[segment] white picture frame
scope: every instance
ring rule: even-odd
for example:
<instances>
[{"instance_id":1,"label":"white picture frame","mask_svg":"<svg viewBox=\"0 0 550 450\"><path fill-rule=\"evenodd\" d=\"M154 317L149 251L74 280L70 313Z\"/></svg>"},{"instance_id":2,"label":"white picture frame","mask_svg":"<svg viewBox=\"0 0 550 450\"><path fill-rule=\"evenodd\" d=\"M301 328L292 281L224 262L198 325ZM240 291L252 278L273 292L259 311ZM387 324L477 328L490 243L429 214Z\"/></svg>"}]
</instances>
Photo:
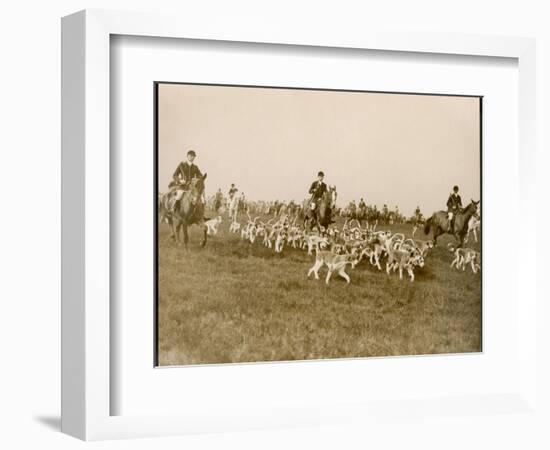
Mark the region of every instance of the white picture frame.
<instances>
[{"instance_id":1,"label":"white picture frame","mask_svg":"<svg viewBox=\"0 0 550 450\"><path fill-rule=\"evenodd\" d=\"M535 45L534 39L448 34L428 34L354 30L316 33L307 30L281 29L257 22L236 29L229 23L216 23L215 29L187 17L174 17L169 15L87 10L63 18L62 25L62 316L62 431L84 440L157 436L214 431L229 431L359 420L367 421L387 413L389 405L382 402L333 405L329 413L312 404L297 408L277 408L269 414L233 415L230 405L219 405L219 411L191 414L111 415L111 397L113 386L110 377L110 335L113 325L110 319L110 195L110 160L110 36L117 35L176 38L291 45L404 52L515 58L518 62L519 86L518 111L519 149L519 209L526 228L536 228L534 184L535 162ZM518 250L518 281L522 294L517 320L520 368L515 390L484 398L479 394L459 400L446 398L438 400L436 409L443 411L458 411L463 415L497 413L504 405L515 412L536 411L536 310L535 273L536 249L534 240L525 242ZM421 399L408 408L411 415L433 403L433 399Z\"/></svg>"}]
</instances>

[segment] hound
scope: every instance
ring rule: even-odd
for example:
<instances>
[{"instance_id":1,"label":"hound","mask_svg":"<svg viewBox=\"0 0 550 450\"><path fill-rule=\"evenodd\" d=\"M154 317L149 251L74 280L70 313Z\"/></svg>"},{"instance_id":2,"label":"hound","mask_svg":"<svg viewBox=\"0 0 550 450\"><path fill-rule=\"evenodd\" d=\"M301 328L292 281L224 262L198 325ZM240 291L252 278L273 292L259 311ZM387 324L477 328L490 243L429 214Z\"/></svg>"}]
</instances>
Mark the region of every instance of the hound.
<instances>
[{"instance_id":1,"label":"hound","mask_svg":"<svg viewBox=\"0 0 550 450\"><path fill-rule=\"evenodd\" d=\"M474 251L469 253L464 261L465 265L469 263L470 263L472 271L474 274L478 272L481 268L481 257L480 252Z\"/></svg>"},{"instance_id":2,"label":"hound","mask_svg":"<svg viewBox=\"0 0 550 450\"><path fill-rule=\"evenodd\" d=\"M275 252L280 253L282 252L286 237L286 232L287 231L281 230L277 233L275 240L274 248Z\"/></svg>"},{"instance_id":3,"label":"hound","mask_svg":"<svg viewBox=\"0 0 550 450\"><path fill-rule=\"evenodd\" d=\"M308 250L308 255L311 255L314 247L316 251L329 245L329 240L325 237L314 234L305 236L304 240L307 246Z\"/></svg>"},{"instance_id":4,"label":"hound","mask_svg":"<svg viewBox=\"0 0 550 450\"><path fill-rule=\"evenodd\" d=\"M378 270L382 270L380 264L380 257L383 251L383 247L379 244L376 243L366 247L360 252L360 260L364 257L369 259L370 264L376 266Z\"/></svg>"},{"instance_id":5,"label":"hound","mask_svg":"<svg viewBox=\"0 0 550 450\"><path fill-rule=\"evenodd\" d=\"M262 222L260 222L260 223L256 225L254 232L254 239L257 237L261 237L263 236L265 240L265 236L267 233L266 224Z\"/></svg>"},{"instance_id":6,"label":"hound","mask_svg":"<svg viewBox=\"0 0 550 450\"><path fill-rule=\"evenodd\" d=\"M302 237L302 232L300 228L295 226L292 226L288 231L287 242L294 248L298 248L300 241Z\"/></svg>"},{"instance_id":7,"label":"hound","mask_svg":"<svg viewBox=\"0 0 550 450\"><path fill-rule=\"evenodd\" d=\"M218 232L218 227L222 221L222 217L218 215L218 217L206 221L205 224L207 228L207 233L212 236L217 234Z\"/></svg>"},{"instance_id":8,"label":"hound","mask_svg":"<svg viewBox=\"0 0 550 450\"><path fill-rule=\"evenodd\" d=\"M319 278L318 272L323 265L327 266L328 270L325 282L328 286L331 275L333 272L337 272L341 277L345 279L348 284L350 283L350 278L344 270L349 263L353 269L358 261L357 255L353 254L336 255L329 251L316 251L316 259L314 265L308 270L308 277L313 273L317 281Z\"/></svg>"},{"instance_id":9,"label":"hound","mask_svg":"<svg viewBox=\"0 0 550 450\"><path fill-rule=\"evenodd\" d=\"M467 265L470 264L473 273L477 273L477 272L481 267L481 258L480 253L472 249L466 248L455 248L450 245L450 250L454 252L455 257L451 263L451 268L456 267L457 270L461 269L465 271Z\"/></svg>"},{"instance_id":10,"label":"hound","mask_svg":"<svg viewBox=\"0 0 550 450\"><path fill-rule=\"evenodd\" d=\"M413 240L413 242L416 248L420 251L421 255L425 258L428 254L429 251L434 247L434 243L433 240L423 241L425 240L420 240L416 239L418 240ZM405 241L406 242L410 240Z\"/></svg>"},{"instance_id":11,"label":"hound","mask_svg":"<svg viewBox=\"0 0 550 450\"><path fill-rule=\"evenodd\" d=\"M240 223L236 221L232 221L230 225L229 231L233 233L238 233L241 227Z\"/></svg>"},{"instance_id":12,"label":"hound","mask_svg":"<svg viewBox=\"0 0 550 450\"><path fill-rule=\"evenodd\" d=\"M388 253L388 260L386 264L386 271L389 276L390 274L390 270L395 270L399 269L399 278L402 279L403 269L406 269L410 277L410 281L414 282L414 272L413 270L415 266L424 267L424 259L418 250L408 251L400 249L394 249Z\"/></svg>"},{"instance_id":13,"label":"hound","mask_svg":"<svg viewBox=\"0 0 550 450\"><path fill-rule=\"evenodd\" d=\"M387 231L377 231L375 232L371 232L370 237L367 238L366 242L366 246L361 252L361 257L364 256L369 258L371 264L376 266L381 271L380 260L383 254L388 252L388 248L395 244L390 241L391 232Z\"/></svg>"},{"instance_id":14,"label":"hound","mask_svg":"<svg viewBox=\"0 0 550 450\"><path fill-rule=\"evenodd\" d=\"M248 222L245 226L241 228L241 238L245 240L248 240L250 236L251 232L251 229L253 225L251 222Z\"/></svg>"},{"instance_id":15,"label":"hound","mask_svg":"<svg viewBox=\"0 0 550 450\"><path fill-rule=\"evenodd\" d=\"M400 247L404 240L405 239L404 234L400 233L396 233L392 235L391 235L384 240L383 244L385 251L389 254L392 250L397 249Z\"/></svg>"},{"instance_id":16,"label":"hound","mask_svg":"<svg viewBox=\"0 0 550 450\"><path fill-rule=\"evenodd\" d=\"M278 222L276 223L270 227L269 231L268 233L267 229L264 235L264 240L263 242L266 247L271 248L272 248L277 237L280 233L280 232L284 230L284 226Z\"/></svg>"}]
</instances>

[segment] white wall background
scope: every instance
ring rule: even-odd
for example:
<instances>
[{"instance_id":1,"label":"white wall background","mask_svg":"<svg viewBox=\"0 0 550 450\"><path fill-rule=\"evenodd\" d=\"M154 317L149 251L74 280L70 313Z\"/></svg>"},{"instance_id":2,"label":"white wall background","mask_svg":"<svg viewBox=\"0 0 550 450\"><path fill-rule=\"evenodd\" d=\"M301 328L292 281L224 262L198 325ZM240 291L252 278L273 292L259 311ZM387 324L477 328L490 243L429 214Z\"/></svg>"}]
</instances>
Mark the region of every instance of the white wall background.
<instances>
[{"instance_id":1,"label":"white wall background","mask_svg":"<svg viewBox=\"0 0 550 450\"><path fill-rule=\"evenodd\" d=\"M464 0L456 2L438 0L350 1L254 1L206 2L145 0L61 0L46 2L22 0L3 4L0 13L0 187L2 212L0 223L0 300L4 306L0 321L2 360L0 375L0 448L80 448L86 444L59 433L60 357L60 17L83 8L180 11L202 17L238 22L262 16L283 27L302 26L319 28L341 26L362 28L384 24L389 28L431 31L449 31L538 37L538 119L540 234L545 236L550 198L546 174L549 168L550 78L550 15L545 1ZM95 448L250 448L420 448L549 448L550 438L546 430L550 417L535 419L531 416L500 415L490 417L443 419L424 422L405 422L397 430L395 424L368 430L358 424L344 428L306 429L144 440L94 443ZM542 328L539 332L545 348L539 348L542 384L540 392L549 406L549 332ZM547 277L542 256L549 251L548 240L540 239L539 274ZM510 245L521 245L521 240L529 237L529 230L522 230L521 238L512 229ZM547 317L550 308L543 304L538 315Z\"/></svg>"}]
</instances>

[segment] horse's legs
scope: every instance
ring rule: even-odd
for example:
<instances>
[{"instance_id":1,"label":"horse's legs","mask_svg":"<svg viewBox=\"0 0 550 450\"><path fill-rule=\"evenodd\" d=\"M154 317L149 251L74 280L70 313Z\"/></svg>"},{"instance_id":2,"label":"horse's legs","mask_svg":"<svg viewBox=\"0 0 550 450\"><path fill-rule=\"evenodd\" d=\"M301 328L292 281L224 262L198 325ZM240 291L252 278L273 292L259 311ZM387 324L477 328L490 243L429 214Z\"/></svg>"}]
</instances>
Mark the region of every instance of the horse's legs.
<instances>
[{"instance_id":1,"label":"horse's legs","mask_svg":"<svg viewBox=\"0 0 550 450\"><path fill-rule=\"evenodd\" d=\"M183 224L180 222L176 227L176 233L178 245L181 245L181 242L180 233L183 227Z\"/></svg>"},{"instance_id":2,"label":"horse's legs","mask_svg":"<svg viewBox=\"0 0 550 450\"><path fill-rule=\"evenodd\" d=\"M206 245L207 239L207 231L208 229L206 225L204 223L203 226L203 239L201 243L201 247L204 247Z\"/></svg>"},{"instance_id":3,"label":"horse's legs","mask_svg":"<svg viewBox=\"0 0 550 450\"><path fill-rule=\"evenodd\" d=\"M434 248L437 244L437 238L440 234L439 232L439 228L438 226L435 230L434 228L433 234Z\"/></svg>"},{"instance_id":4,"label":"horse's legs","mask_svg":"<svg viewBox=\"0 0 550 450\"><path fill-rule=\"evenodd\" d=\"M178 229L179 231L179 224L177 225L176 226L173 219L170 224L172 233L172 238L175 240L176 244L179 244L179 234Z\"/></svg>"},{"instance_id":5,"label":"horse's legs","mask_svg":"<svg viewBox=\"0 0 550 450\"><path fill-rule=\"evenodd\" d=\"M173 240L175 240L175 235L174 230L173 219L169 218L166 218L166 223L168 224L171 234L170 238Z\"/></svg>"},{"instance_id":6,"label":"horse's legs","mask_svg":"<svg viewBox=\"0 0 550 450\"><path fill-rule=\"evenodd\" d=\"M188 243L189 239L188 234L188 228L186 224L184 224L183 226L182 224L183 232L184 241L185 249L187 250Z\"/></svg>"}]
</instances>

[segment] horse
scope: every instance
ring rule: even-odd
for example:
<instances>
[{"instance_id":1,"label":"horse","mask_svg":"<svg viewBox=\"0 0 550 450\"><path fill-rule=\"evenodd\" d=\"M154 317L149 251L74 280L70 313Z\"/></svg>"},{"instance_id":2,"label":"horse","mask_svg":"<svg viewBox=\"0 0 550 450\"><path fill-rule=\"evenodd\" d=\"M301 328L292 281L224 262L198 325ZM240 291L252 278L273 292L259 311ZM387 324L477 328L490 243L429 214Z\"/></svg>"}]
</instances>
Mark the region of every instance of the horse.
<instances>
[{"instance_id":1,"label":"horse","mask_svg":"<svg viewBox=\"0 0 550 450\"><path fill-rule=\"evenodd\" d=\"M237 195L235 195L230 199L228 207L228 215L232 223L237 221L237 217L239 206L239 199Z\"/></svg>"},{"instance_id":2,"label":"horse","mask_svg":"<svg viewBox=\"0 0 550 450\"><path fill-rule=\"evenodd\" d=\"M307 230L311 230L315 226L320 232L324 229L325 231L334 221L330 218L335 205L337 194L335 186L330 186L319 201L314 211L310 208L311 200L305 202L304 209L304 228Z\"/></svg>"},{"instance_id":3,"label":"horse","mask_svg":"<svg viewBox=\"0 0 550 450\"><path fill-rule=\"evenodd\" d=\"M218 193L216 193L214 199L214 203L213 208L217 214L219 212L222 206L222 194Z\"/></svg>"},{"instance_id":4,"label":"horse","mask_svg":"<svg viewBox=\"0 0 550 450\"><path fill-rule=\"evenodd\" d=\"M359 206L357 209L356 215L355 219L359 222L359 226L362 226L364 222L366 222L368 226L368 210L366 206Z\"/></svg>"},{"instance_id":5,"label":"horse","mask_svg":"<svg viewBox=\"0 0 550 450\"><path fill-rule=\"evenodd\" d=\"M447 212L443 211L436 211L426 222L424 228L424 232L427 236L432 228L433 234L434 245L437 245L437 237L444 234L452 234L459 243L459 247L462 247L467 232L469 219L477 212L479 201L475 202L472 198L470 203L467 207L457 214L454 223L454 229L449 232L449 221L447 217Z\"/></svg>"},{"instance_id":6,"label":"horse","mask_svg":"<svg viewBox=\"0 0 550 450\"><path fill-rule=\"evenodd\" d=\"M178 245L182 244L179 237L180 229L183 229L184 244L186 249L189 240L188 235L188 226L195 224L203 228L203 238L201 242L201 247L206 246L207 236L207 229L204 218L204 205L201 200L204 193L206 174L202 175L204 176L192 179L189 190L184 191L180 199L176 201L169 221L172 232L172 236Z\"/></svg>"}]
</instances>

